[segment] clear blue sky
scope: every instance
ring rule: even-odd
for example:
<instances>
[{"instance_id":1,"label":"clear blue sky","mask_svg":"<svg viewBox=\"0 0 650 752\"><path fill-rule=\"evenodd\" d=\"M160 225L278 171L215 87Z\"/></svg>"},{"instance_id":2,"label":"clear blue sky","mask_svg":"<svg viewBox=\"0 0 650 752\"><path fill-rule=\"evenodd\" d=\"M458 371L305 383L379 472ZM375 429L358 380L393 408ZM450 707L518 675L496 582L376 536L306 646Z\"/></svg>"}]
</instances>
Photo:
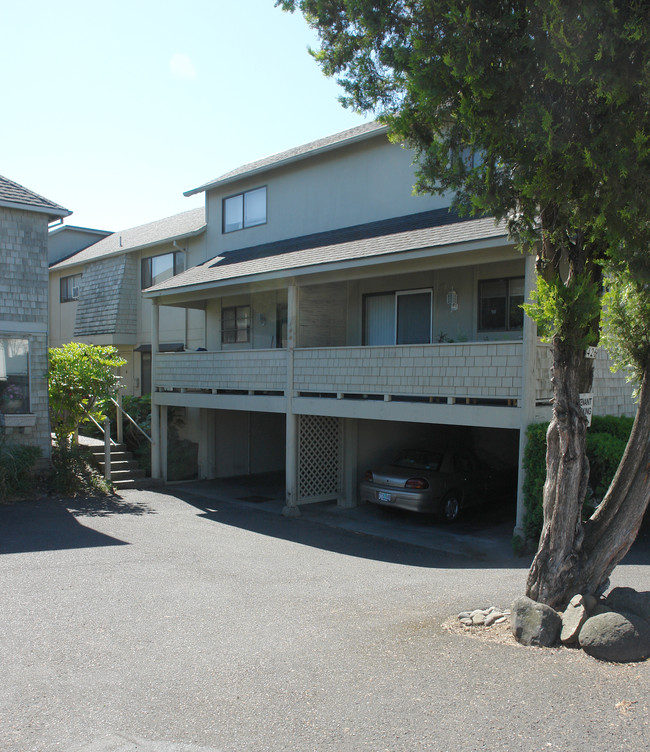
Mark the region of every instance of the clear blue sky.
<instances>
[{"instance_id":1,"label":"clear blue sky","mask_svg":"<svg viewBox=\"0 0 650 752\"><path fill-rule=\"evenodd\" d=\"M326 79L306 49L317 40L300 14L289 15L274 7L273 0L110 0L100 3L79 0L16 2L0 0L0 86L3 116L0 122L1 174L74 211L66 223L117 231L202 205L202 197L183 198L182 193L222 174L233 167L362 123L368 119L345 109L336 101L341 91L333 80Z\"/></svg>"}]
</instances>

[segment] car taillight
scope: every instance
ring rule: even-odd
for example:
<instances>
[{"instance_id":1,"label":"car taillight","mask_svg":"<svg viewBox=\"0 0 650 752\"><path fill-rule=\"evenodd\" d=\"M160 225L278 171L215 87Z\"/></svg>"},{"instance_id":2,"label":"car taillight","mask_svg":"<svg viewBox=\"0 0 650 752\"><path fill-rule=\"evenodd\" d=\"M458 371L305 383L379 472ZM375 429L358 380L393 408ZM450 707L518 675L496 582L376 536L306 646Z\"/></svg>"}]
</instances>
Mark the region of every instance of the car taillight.
<instances>
[{"instance_id":1,"label":"car taillight","mask_svg":"<svg viewBox=\"0 0 650 752\"><path fill-rule=\"evenodd\" d=\"M364 480L368 482L373 482L373 474L370 470L366 471L364 476Z\"/></svg>"},{"instance_id":2,"label":"car taillight","mask_svg":"<svg viewBox=\"0 0 650 752\"><path fill-rule=\"evenodd\" d=\"M423 478L411 478L406 481L405 486L406 488L417 489L425 489L429 488L429 484L427 480Z\"/></svg>"}]
</instances>

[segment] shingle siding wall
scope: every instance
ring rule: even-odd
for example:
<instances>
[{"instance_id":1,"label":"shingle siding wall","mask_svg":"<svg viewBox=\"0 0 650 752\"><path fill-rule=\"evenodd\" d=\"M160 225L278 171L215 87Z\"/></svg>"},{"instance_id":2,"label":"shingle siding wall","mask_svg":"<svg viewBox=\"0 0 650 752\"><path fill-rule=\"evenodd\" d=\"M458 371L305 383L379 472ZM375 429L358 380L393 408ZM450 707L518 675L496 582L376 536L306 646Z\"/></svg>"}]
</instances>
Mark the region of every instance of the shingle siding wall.
<instances>
[{"instance_id":1,"label":"shingle siding wall","mask_svg":"<svg viewBox=\"0 0 650 752\"><path fill-rule=\"evenodd\" d=\"M199 389L257 390L279 391L285 389L287 377L287 355L285 350L247 350L227 352L161 353L156 355L156 370L154 384L162 388Z\"/></svg>"},{"instance_id":2,"label":"shingle siding wall","mask_svg":"<svg viewBox=\"0 0 650 752\"><path fill-rule=\"evenodd\" d=\"M316 392L370 393L445 397L461 397L491 399L517 399L521 391L521 344L514 343L490 344L446 344L421 346L322 348L296 351L294 385L295 391Z\"/></svg>"},{"instance_id":3,"label":"shingle siding wall","mask_svg":"<svg viewBox=\"0 0 650 752\"><path fill-rule=\"evenodd\" d=\"M632 416L636 413L636 406L632 396L634 385L627 382L625 372L612 373L610 369L612 364L608 354L603 348L599 348L597 354L594 365L594 376L592 389L594 396L594 406L593 411L595 415ZM552 348L550 344L538 346L537 351L536 382L538 400L552 398L553 394L550 378L550 371L552 364Z\"/></svg>"},{"instance_id":4,"label":"shingle siding wall","mask_svg":"<svg viewBox=\"0 0 650 752\"><path fill-rule=\"evenodd\" d=\"M7 209L0 209L0 320L11 320L23 323L47 324L48 311L47 216L37 213Z\"/></svg>"},{"instance_id":5,"label":"shingle siding wall","mask_svg":"<svg viewBox=\"0 0 650 752\"><path fill-rule=\"evenodd\" d=\"M76 317L74 335L78 337L85 336L126 334L135 336L137 325L138 284L137 261L131 254L106 259L89 264L84 268Z\"/></svg>"},{"instance_id":6,"label":"shingle siding wall","mask_svg":"<svg viewBox=\"0 0 650 752\"><path fill-rule=\"evenodd\" d=\"M39 446L45 459L50 457L50 435L46 377L47 361L48 279L47 244L47 216L40 213L0 208L0 321L4 322L1 328L0 336L27 339L29 344L30 394L30 414L6 416L7 436L20 443Z\"/></svg>"}]
</instances>

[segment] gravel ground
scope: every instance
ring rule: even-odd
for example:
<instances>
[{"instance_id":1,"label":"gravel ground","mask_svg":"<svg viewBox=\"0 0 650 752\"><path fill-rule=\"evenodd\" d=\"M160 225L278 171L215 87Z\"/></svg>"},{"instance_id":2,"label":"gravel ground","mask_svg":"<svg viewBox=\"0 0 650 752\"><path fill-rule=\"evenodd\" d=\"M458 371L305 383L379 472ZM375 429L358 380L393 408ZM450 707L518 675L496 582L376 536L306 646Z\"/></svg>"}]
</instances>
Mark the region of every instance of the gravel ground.
<instances>
[{"instance_id":1,"label":"gravel ground","mask_svg":"<svg viewBox=\"0 0 650 752\"><path fill-rule=\"evenodd\" d=\"M6 752L262 752L266 750L370 751L585 750L637 750L650 748L650 664L604 665L575 650L523 648L504 629L469 633L454 622L458 611L492 605L505 607L523 591L527 568L513 559L510 566L327 526L310 519L286 519L258 504L203 498L168 488L164 492L124 491L121 500L25 503L0 508L0 661L4 672L0 690L0 749ZM650 560L644 550L616 569L612 584L649 589Z\"/></svg>"}]
</instances>

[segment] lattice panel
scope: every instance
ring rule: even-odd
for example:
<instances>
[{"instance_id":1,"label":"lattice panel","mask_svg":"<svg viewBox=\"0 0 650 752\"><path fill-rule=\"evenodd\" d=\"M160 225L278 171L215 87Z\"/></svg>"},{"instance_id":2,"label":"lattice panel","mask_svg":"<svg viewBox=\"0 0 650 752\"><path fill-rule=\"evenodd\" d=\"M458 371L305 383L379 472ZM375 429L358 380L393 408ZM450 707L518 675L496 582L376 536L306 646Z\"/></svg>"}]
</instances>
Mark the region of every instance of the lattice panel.
<instances>
[{"instance_id":1,"label":"lattice panel","mask_svg":"<svg viewBox=\"0 0 650 752\"><path fill-rule=\"evenodd\" d=\"M299 426L299 502L334 497L340 495L342 486L342 425L340 419L332 417L301 415Z\"/></svg>"}]
</instances>

